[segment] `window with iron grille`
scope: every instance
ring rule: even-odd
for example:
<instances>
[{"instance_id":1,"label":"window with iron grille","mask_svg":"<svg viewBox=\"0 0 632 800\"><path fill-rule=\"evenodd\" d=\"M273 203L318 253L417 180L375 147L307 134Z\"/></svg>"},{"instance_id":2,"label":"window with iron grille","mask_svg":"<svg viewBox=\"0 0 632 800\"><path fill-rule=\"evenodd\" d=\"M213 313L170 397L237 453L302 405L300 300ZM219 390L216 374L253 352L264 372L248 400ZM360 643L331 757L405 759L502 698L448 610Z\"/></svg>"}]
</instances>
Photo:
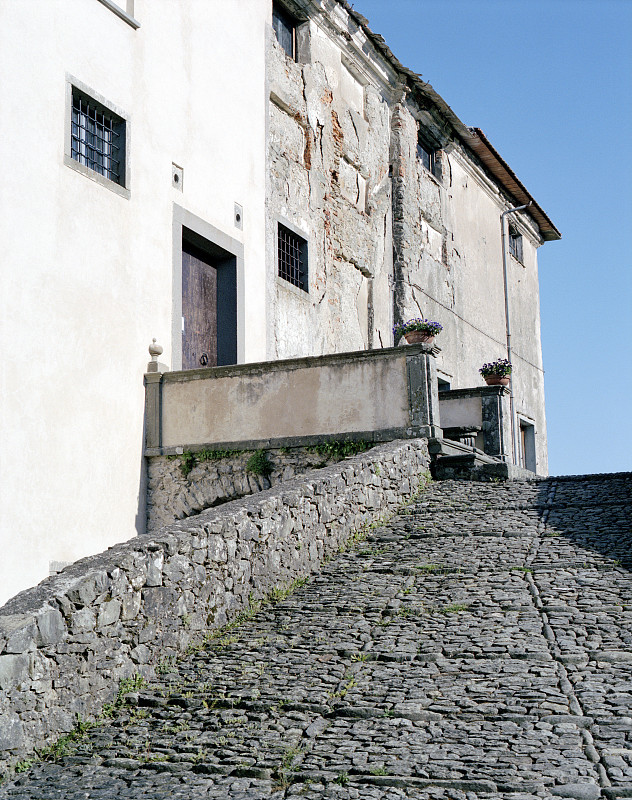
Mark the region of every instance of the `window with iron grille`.
<instances>
[{"instance_id":1,"label":"window with iron grille","mask_svg":"<svg viewBox=\"0 0 632 800\"><path fill-rule=\"evenodd\" d=\"M522 235L518 233L514 227L510 225L509 228L509 251L512 256L521 263L523 263L523 246Z\"/></svg>"},{"instance_id":2,"label":"window with iron grille","mask_svg":"<svg viewBox=\"0 0 632 800\"><path fill-rule=\"evenodd\" d=\"M273 2L273 27L278 41L288 56L296 61L296 28L297 22L279 3Z\"/></svg>"},{"instance_id":3,"label":"window with iron grille","mask_svg":"<svg viewBox=\"0 0 632 800\"><path fill-rule=\"evenodd\" d=\"M304 291L308 292L308 252L307 241L278 222L277 246L278 256L278 276Z\"/></svg>"},{"instance_id":4,"label":"window with iron grille","mask_svg":"<svg viewBox=\"0 0 632 800\"><path fill-rule=\"evenodd\" d=\"M119 185L125 186L125 120L73 87L72 92L71 126L70 137L70 154L72 159Z\"/></svg>"}]
</instances>

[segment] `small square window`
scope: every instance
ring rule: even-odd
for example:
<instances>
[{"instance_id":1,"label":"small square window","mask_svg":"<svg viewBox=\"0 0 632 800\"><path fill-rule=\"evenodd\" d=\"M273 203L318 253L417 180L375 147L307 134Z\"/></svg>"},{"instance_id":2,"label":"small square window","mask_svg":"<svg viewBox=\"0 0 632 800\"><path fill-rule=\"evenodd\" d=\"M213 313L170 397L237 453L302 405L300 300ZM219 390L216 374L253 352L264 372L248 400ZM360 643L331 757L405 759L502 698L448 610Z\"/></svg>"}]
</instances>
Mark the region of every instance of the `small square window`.
<instances>
[{"instance_id":1,"label":"small square window","mask_svg":"<svg viewBox=\"0 0 632 800\"><path fill-rule=\"evenodd\" d=\"M278 222L277 248L278 256L278 273L279 277L306 292L308 291L308 248L307 241Z\"/></svg>"},{"instance_id":2,"label":"small square window","mask_svg":"<svg viewBox=\"0 0 632 800\"><path fill-rule=\"evenodd\" d=\"M121 186L125 186L125 120L73 86L72 91L71 125L70 136L70 154L73 160Z\"/></svg>"},{"instance_id":3,"label":"small square window","mask_svg":"<svg viewBox=\"0 0 632 800\"><path fill-rule=\"evenodd\" d=\"M522 235L518 233L514 227L510 225L509 228L509 251L512 256L521 263L523 263L523 246Z\"/></svg>"},{"instance_id":4,"label":"small square window","mask_svg":"<svg viewBox=\"0 0 632 800\"><path fill-rule=\"evenodd\" d=\"M418 139L417 144L417 156L418 158L426 169L433 174L435 174L436 164L436 151L421 139Z\"/></svg>"},{"instance_id":5,"label":"small square window","mask_svg":"<svg viewBox=\"0 0 632 800\"><path fill-rule=\"evenodd\" d=\"M272 15L273 21L273 26L277 40L287 55L294 60L296 60L296 34L297 20L290 14L278 2L273 2L273 11Z\"/></svg>"}]
</instances>

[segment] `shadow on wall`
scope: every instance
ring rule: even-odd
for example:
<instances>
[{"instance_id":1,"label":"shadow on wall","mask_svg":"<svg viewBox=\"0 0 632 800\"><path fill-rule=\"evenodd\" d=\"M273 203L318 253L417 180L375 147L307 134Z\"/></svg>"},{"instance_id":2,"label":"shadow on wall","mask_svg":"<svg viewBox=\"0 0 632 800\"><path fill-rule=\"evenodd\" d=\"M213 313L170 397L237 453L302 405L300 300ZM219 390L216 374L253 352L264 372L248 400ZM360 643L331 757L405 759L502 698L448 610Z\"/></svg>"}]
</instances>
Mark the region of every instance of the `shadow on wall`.
<instances>
[{"instance_id":1,"label":"shadow on wall","mask_svg":"<svg viewBox=\"0 0 632 800\"><path fill-rule=\"evenodd\" d=\"M537 498L540 519L546 523L546 529L533 566L541 570L551 569L562 570L566 567L593 567L596 571L614 565L632 571L632 472L589 476L553 478L543 483ZM585 562L578 561L578 555L582 550L586 553ZM591 579L589 575L585 577L588 586ZM632 586L629 597L632 602Z\"/></svg>"},{"instance_id":2,"label":"shadow on wall","mask_svg":"<svg viewBox=\"0 0 632 800\"><path fill-rule=\"evenodd\" d=\"M143 433L141 445L141 450L140 467L138 483L138 502L137 511L135 517L135 529L138 536L147 533L147 499L148 471L147 460L144 455L145 429L146 411L143 420Z\"/></svg>"}]
</instances>

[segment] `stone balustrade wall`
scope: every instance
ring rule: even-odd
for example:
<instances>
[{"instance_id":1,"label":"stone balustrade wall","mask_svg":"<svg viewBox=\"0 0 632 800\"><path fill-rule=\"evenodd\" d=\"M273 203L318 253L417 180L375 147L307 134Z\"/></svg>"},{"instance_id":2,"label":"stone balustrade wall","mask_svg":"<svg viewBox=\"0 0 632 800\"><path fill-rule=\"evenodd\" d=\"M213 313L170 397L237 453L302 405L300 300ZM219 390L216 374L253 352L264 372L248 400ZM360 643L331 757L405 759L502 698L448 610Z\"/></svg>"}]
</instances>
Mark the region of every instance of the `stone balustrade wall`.
<instances>
[{"instance_id":1,"label":"stone balustrade wall","mask_svg":"<svg viewBox=\"0 0 632 800\"><path fill-rule=\"evenodd\" d=\"M182 653L209 630L223 626L253 601L264 598L269 592L317 569L353 532L391 512L414 493L426 479L429 462L426 439L413 439L389 443L241 500L231 502L168 526L155 535L138 537L76 563L12 599L0 611L0 770L74 727L77 714L84 718L98 713L104 702L114 698L120 679L138 673L150 676L158 664Z\"/></svg>"}]
</instances>

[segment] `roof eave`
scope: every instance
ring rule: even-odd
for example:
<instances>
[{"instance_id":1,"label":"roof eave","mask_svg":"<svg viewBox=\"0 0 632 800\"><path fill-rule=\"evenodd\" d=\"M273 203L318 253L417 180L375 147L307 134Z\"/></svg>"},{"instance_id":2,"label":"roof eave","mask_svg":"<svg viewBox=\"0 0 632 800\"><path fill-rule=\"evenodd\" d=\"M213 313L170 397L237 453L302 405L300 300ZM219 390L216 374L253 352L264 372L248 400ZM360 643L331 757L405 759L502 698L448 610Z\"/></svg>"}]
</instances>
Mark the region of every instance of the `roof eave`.
<instances>
[{"instance_id":1,"label":"roof eave","mask_svg":"<svg viewBox=\"0 0 632 800\"><path fill-rule=\"evenodd\" d=\"M369 28L368 20L359 13L345 0L336 0L345 9L349 15L363 30L374 46L387 60L396 71L415 89L430 100L448 121L463 144L478 157L502 188L520 205L531 203L529 213L535 221L543 241L553 241L561 239L561 234L547 215L519 180L513 171L491 144L487 138L479 128L470 128L463 123L447 103L434 89L430 84L423 81L420 75L403 66L392 52L381 35L375 33Z\"/></svg>"},{"instance_id":2,"label":"roof eave","mask_svg":"<svg viewBox=\"0 0 632 800\"><path fill-rule=\"evenodd\" d=\"M507 163L494 148L480 128L470 128L466 144L518 204L531 204L528 212L533 218L538 226L543 241L553 241L561 239L561 234L548 216L524 186Z\"/></svg>"}]
</instances>

